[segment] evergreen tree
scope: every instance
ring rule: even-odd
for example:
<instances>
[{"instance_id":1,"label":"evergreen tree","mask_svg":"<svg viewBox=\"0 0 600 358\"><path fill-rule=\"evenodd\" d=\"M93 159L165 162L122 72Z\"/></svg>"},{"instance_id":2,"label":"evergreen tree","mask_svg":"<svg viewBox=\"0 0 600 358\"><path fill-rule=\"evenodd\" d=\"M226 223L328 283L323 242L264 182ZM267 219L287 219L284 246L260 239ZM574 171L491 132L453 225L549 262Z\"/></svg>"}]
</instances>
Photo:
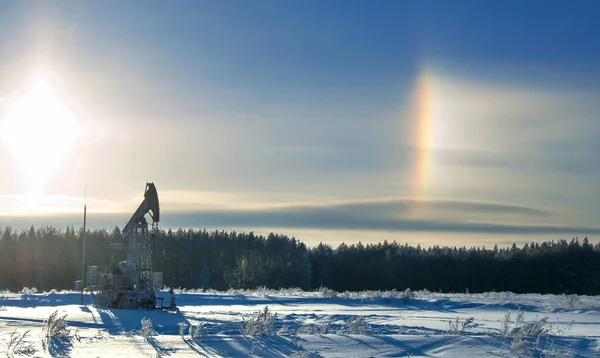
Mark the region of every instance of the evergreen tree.
<instances>
[{"instance_id":1,"label":"evergreen tree","mask_svg":"<svg viewBox=\"0 0 600 358\"><path fill-rule=\"evenodd\" d=\"M340 291L404 289L406 288L448 292L472 292L501 291L549 293L573 293L595 295L600 294L600 244L591 244L589 238L528 243L520 247L515 244L505 248L453 247L432 246L426 249L387 241L375 244L340 244L336 249L324 243L311 248L294 238L272 233L265 237L253 233L178 229L160 232L153 255L154 270L163 272L163 283L170 287L227 289L256 287L317 289L324 286ZM17 290L23 287L36 287L41 290L60 289L72 289L74 281L80 278L81 252L83 231L68 226L63 230L52 227L30 228L19 231L6 227L0 229L0 289ZM116 226L111 232L104 230L91 230L87 232L86 265L108 265L110 258L109 243L121 241L121 232ZM117 261L125 258L115 256Z\"/></svg>"}]
</instances>

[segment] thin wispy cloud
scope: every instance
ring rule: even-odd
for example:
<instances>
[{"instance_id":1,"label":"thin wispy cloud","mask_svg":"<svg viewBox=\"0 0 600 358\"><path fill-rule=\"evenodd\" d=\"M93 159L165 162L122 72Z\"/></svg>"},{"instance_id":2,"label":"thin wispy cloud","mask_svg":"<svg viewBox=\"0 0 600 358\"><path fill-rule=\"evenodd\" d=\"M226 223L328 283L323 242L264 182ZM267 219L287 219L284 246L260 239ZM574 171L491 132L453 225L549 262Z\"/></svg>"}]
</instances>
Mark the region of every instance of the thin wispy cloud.
<instances>
[{"instance_id":1,"label":"thin wispy cloud","mask_svg":"<svg viewBox=\"0 0 600 358\"><path fill-rule=\"evenodd\" d=\"M503 223L500 217L494 217L494 222L468 221L470 220L455 221L427 219L407 219L389 214L390 204L371 203L361 204L338 205L329 207L318 206L314 207L307 206L257 210L234 210L212 211L206 210L176 213L164 221L170 225L187 227L263 228L272 228L342 230L354 230L363 231L370 230L408 233L413 232L446 233L459 234L463 233L541 235L590 235L600 233L600 228L594 227L580 227L565 225L535 225L517 224L509 222ZM530 211L531 209L495 206L488 206L484 204L469 204L463 203L456 206L461 211L467 207L472 210L483 207L496 213ZM540 213L535 210L531 210L537 215Z\"/></svg>"},{"instance_id":2,"label":"thin wispy cloud","mask_svg":"<svg viewBox=\"0 0 600 358\"><path fill-rule=\"evenodd\" d=\"M199 210L173 211L163 212L161 227L166 228L200 228L229 229L244 228L250 231L263 231L269 228L296 230L326 230L333 234L337 231L377 232L408 233L483 234L506 235L591 235L600 233L600 228L576 226L565 224L534 224L536 217L553 217L551 212L541 209L494 203L447 201L428 201L421 204L425 209L433 209L439 212L453 212L463 215L463 220L447 220L443 217L423 219L411 219L404 216L413 204L409 199L389 199L387 200L366 200L313 205L278 205L259 208L233 209L215 209L207 208ZM99 213L91 213L90 222L95 228L99 225L117 226L128 216L124 214ZM79 226L80 215L64 214L44 218L43 222L48 223ZM513 214L524 216L531 219L530 224L512 223L503 219ZM8 225L23 225L24 218L9 217L2 220ZM488 220L470 220L466 218L482 212L488 214Z\"/></svg>"}]
</instances>

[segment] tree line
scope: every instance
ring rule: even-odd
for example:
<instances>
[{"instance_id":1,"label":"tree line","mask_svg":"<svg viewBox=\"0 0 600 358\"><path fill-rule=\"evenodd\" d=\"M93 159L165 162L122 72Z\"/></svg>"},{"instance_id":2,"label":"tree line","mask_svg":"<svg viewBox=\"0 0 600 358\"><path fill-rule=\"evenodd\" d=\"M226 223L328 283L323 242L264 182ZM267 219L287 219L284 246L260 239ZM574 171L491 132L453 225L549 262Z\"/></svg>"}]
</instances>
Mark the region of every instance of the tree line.
<instances>
[{"instance_id":1,"label":"tree line","mask_svg":"<svg viewBox=\"0 0 600 358\"><path fill-rule=\"evenodd\" d=\"M424 289L443 292L468 292L511 291L517 293L570 293L600 295L600 244L592 245L587 238L544 242L503 248L431 246L427 248L385 241L373 244L341 244L335 248L325 243L309 248L295 238L271 233L267 237L253 233L180 229L176 230L161 230L153 254L154 270L163 272L163 283L170 287L216 289L268 287L274 289L296 287L309 290L326 287L339 291ZM80 279L83 230L68 227L64 230L50 226L17 231L9 227L0 229L0 289L18 290L23 287L35 287L40 290L61 289L72 289L74 281ZM110 260L109 244L122 240L119 228L111 230L88 230L86 234L86 265L106 266Z\"/></svg>"}]
</instances>

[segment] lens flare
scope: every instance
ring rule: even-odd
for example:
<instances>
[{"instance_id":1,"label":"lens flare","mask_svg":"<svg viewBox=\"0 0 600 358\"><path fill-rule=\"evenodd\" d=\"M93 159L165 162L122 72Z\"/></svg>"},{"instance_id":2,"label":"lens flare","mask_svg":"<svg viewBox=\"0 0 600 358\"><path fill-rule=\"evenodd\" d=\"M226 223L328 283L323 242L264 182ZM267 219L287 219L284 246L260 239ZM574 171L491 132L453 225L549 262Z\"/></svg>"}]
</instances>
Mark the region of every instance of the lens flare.
<instances>
[{"instance_id":1,"label":"lens flare","mask_svg":"<svg viewBox=\"0 0 600 358\"><path fill-rule=\"evenodd\" d=\"M54 175L77 140L82 134L82 127L66 106L53 86L43 78L37 78L19 100L15 101L6 113L0 126L0 137L2 144L6 146L15 162L27 191L32 194L32 198L39 197L43 190L44 185L52 175Z\"/></svg>"}]
</instances>

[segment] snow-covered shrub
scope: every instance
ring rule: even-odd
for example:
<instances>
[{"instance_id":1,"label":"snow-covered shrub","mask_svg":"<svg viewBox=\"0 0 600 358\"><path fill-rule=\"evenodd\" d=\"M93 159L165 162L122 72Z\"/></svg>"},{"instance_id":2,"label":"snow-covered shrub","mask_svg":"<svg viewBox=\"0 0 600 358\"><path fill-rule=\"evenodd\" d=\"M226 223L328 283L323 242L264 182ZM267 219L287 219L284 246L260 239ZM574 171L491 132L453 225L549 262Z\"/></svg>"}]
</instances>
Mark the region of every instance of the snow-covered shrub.
<instances>
[{"instance_id":1,"label":"snow-covered shrub","mask_svg":"<svg viewBox=\"0 0 600 358\"><path fill-rule=\"evenodd\" d=\"M503 321L501 322L500 335L503 337L509 337L512 330L511 326L509 325L513 322L511 320L511 316L510 312L507 312L504 317Z\"/></svg>"},{"instance_id":2,"label":"snow-covered shrub","mask_svg":"<svg viewBox=\"0 0 600 358\"><path fill-rule=\"evenodd\" d=\"M367 290L360 293L361 299L361 303L373 303L378 299L382 297L382 295L381 291L377 291Z\"/></svg>"},{"instance_id":3,"label":"snow-covered shrub","mask_svg":"<svg viewBox=\"0 0 600 358\"><path fill-rule=\"evenodd\" d=\"M68 339L70 338L70 331L67 327L65 320L67 314L60 316L58 314L58 309L50 315L48 319L43 322L42 328L42 332L46 340L57 339L57 340Z\"/></svg>"},{"instance_id":4,"label":"snow-covered shrub","mask_svg":"<svg viewBox=\"0 0 600 358\"><path fill-rule=\"evenodd\" d=\"M345 291L339 295L341 296L339 297L346 299L352 298L353 297L353 293L349 291Z\"/></svg>"},{"instance_id":5,"label":"snow-covered shrub","mask_svg":"<svg viewBox=\"0 0 600 358\"><path fill-rule=\"evenodd\" d=\"M506 314L501 324L500 334L505 337L513 338L524 337L538 337L549 333L548 317L540 318L537 317L530 321L525 321L524 316L524 311L519 310L514 321L512 321L510 311ZM512 328L510 323L514 323Z\"/></svg>"},{"instance_id":6,"label":"snow-covered shrub","mask_svg":"<svg viewBox=\"0 0 600 358\"><path fill-rule=\"evenodd\" d=\"M453 321L449 321L449 333L455 335L459 335L463 334L465 330L474 326L474 318L472 317L467 318L463 321L460 321L459 317L458 317Z\"/></svg>"},{"instance_id":7,"label":"snow-covered shrub","mask_svg":"<svg viewBox=\"0 0 600 358\"><path fill-rule=\"evenodd\" d=\"M574 322L574 320L570 321L565 327L561 328L559 324L558 318L557 317L556 327L553 329L551 329L551 334L558 336L560 336L564 335L564 333L571 330Z\"/></svg>"},{"instance_id":8,"label":"snow-covered shrub","mask_svg":"<svg viewBox=\"0 0 600 358\"><path fill-rule=\"evenodd\" d=\"M325 320L319 324L319 333L322 334L329 334L331 322L331 320Z\"/></svg>"},{"instance_id":9,"label":"snow-covered shrub","mask_svg":"<svg viewBox=\"0 0 600 358\"><path fill-rule=\"evenodd\" d=\"M337 293L333 290L326 287L320 287L319 291L322 297L327 298L333 298L337 296Z\"/></svg>"},{"instance_id":10,"label":"snow-covered shrub","mask_svg":"<svg viewBox=\"0 0 600 358\"><path fill-rule=\"evenodd\" d=\"M98 329L96 333L93 337L95 339L99 341L105 341L109 339L109 338L106 333L107 332L101 331L103 330Z\"/></svg>"},{"instance_id":11,"label":"snow-covered shrub","mask_svg":"<svg viewBox=\"0 0 600 358\"><path fill-rule=\"evenodd\" d=\"M563 293L562 297L564 304L567 309L572 310L580 308L582 304L582 302L579 296L575 294L569 295L564 295Z\"/></svg>"},{"instance_id":12,"label":"snow-covered shrub","mask_svg":"<svg viewBox=\"0 0 600 358\"><path fill-rule=\"evenodd\" d=\"M120 335L131 338L132 337L134 337L138 332L138 330L132 330L128 331L123 329L119 332Z\"/></svg>"},{"instance_id":13,"label":"snow-covered shrub","mask_svg":"<svg viewBox=\"0 0 600 358\"><path fill-rule=\"evenodd\" d=\"M185 329L186 331L187 326L184 322L180 322L178 323L179 329L179 334L183 340L185 333Z\"/></svg>"},{"instance_id":14,"label":"snow-covered shrub","mask_svg":"<svg viewBox=\"0 0 600 358\"><path fill-rule=\"evenodd\" d=\"M31 295L36 294L38 293L38 289L35 287L30 288L26 287L23 287L19 293L23 295Z\"/></svg>"},{"instance_id":15,"label":"snow-covered shrub","mask_svg":"<svg viewBox=\"0 0 600 358\"><path fill-rule=\"evenodd\" d=\"M149 318L142 318L141 322L141 326L139 330L137 332L138 334L146 339L151 338L149 337L153 336L157 335L157 332L153 329L153 325L151 319Z\"/></svg>"},{"instance_id":16,"label":"snow-covered shrub","mask_svg":"<svg viewBox=\"0 0 600 358\"><path fill-rule=\"evenodd\" d=\"M284 324L278 331L277 334L280 335L286 335L288 334L289 326Z\"/></svg>"},{"instance_id":17,"label":"snow-covered shrub","mask_svg":"<svg viewBox=\"0 0 600 358\"><path fill-rule=\"evenodd\" d=\"M359 335L365 334L366 328L367 328L367 324L364 315L360 315L355 317L350 317L346 322L346 324L348 328L349 334L361 334Z\"/></svg>"},{"instance_id":18,"label":"snow-covered shrub","mask_svg":"<svg viewBox=\"0 0 600 358\"><path fill-rule=\"evenodd\" d=\"M520 337L512 340L510 347L510 351L518 356L536 356L540 355L541 351L539 345L539 341L531 342Z\"/></svg>"},{"instance_id":19,"label":"snow-covered shrub","mask_svg":"<svg viewBox=\"0 0 600 358\"><path fill-rule=\"evenodd\" d=\"M404 292L402 297L402 301L404 304L408 304L410 301L410 300L414 298L414 295L411 289L410 288L406 288Z\"/></svg>"},{"instance_id":20,"label":"snow-covered shrub","mask_svg":"<svg viewBox=\"0 0 600 358\"><path fill-rule=\"evenodd\" d=\"M523 322L522 327L519 332L517 332L518 335L524 337L538 337L546 334L549 332L548 325L548 317L540 318L536 317L534 320L528 321Z\"/></svg>"},{"instance_id":21,"label":"snow-covered shrub","mask_svg":"<svg viewBox=\"0 0 600 358\"><path fill-rule=\"evenodd\" d=\"M198 325L194 326L195 325L190 325L189 330L189 336L190 340L200 340L204 334L204 330L203 323L199 323Z\"/></svg>"},{"instance_id":22,"label":"snow-covered shrub","mask_svg":"<svg viewBox=\"0 0 600 358\"><path fill-rule=\"evenodd\" d=\"M277 294L279 295L290 296L302 296L302 295L304 292L305 291L298 287L293 287L289 288L281 288Z\"/></svg>"},{"instance_id":23,"label":"snow-covered shrub","mask_svg":"<svg viewBox=\"0 0 600 358\"><path fill-rule=\"evenodd\" d=\"M29 355L33 354L35 350L31 344L23 342L31 330L27 330L22 333L18 333L15 329L11 334L7 343L7 347L5 352L7 356L12 357L16 354L19 355Z\"/></svg>"},{"instance_id":24,"label":"snow-covered shrub","mask_svg":"<svg viewBox=\"0 0 600 358\"><path fill-rule=\"evenodd\" d=\"M556 330L551 332L551 325L547 322L548 317L541 318L537 317L527 322L524 318L524 312L519 310L513 322L511 319L510 311L506 314L501 324L500 334L505 337L512 338L510 348L511 352L521 356L526 355L536 355L553 356L557 353L554 349L554 338L548 338L552 335L561 335L572 327L572 322L565 327L561 329L557 322ZM546 336L546 346L542 349L541 338ZM558 356L562 356L560 353Z\"/></svg>"},{"instance_id":25,"label":"snow-covered shrub","mask_svg":"<svg viewBox=\"0 0 600 358\"><path fill-rule=\"evenodd\" d=\"M390 291L385 291L381 293L381 296L384 301L384 302L389 303L391 302L393 298L398 297L398 292L394 289Z\"/></svg>"},{"instance_id":26,"label":"snow-covered shrub","mask_svg":"<svg viewBox=\"0 0 600 358\"><path fill-rule=\"evenodd\" d=\"M248 321L244 320L240 328L240 332L244 335L273 335L273 327L275 320L277 317L277 313L273 314L273 313L269 311L268 306L265 306L263 310L258 312L257 316L251 317Z\"/></svg>"},{"instance_id":27,"label":"snow-covered shrub","mask_svg":"<svg viewBox=\"0 0 600 358\"><path fill-rule=\"evenodd\" d=\"M39 292L38 291L36 287L29 288L27 287L23 287L19 292L21 295L21 299L26 300L27 300L31 297L30 296L35 294Z\"/></svg>"},{"instance_id":28,"label":"snow-covered shrub","mask_svg":"<svg viewBox=\"0 0 600 358\"><path fill-rule=\"evenodd\" d=\"M573 321L569 322L566 326L561 328L557 317L556 328L553 329L551 328L546 336L546 344L543 351L544 356L549 357L560 357L564 356L569 346L570 346L575 342L571 342L568 346L564 348L559 351L555 345L555 340L556 336L562 336L566 332L572 329ZM537 337L536 343L540 341L540 337Z\"/></svg>"},{"instance_id":29,"label":"snow-covered shrub","mask_svg":"<svg viewBox=\"0 0 600 358\"><path fill-rule=\"evenodd\" d=\"M258 286L260 287L256 287L251 294L257 296L264 297L269 295L270 290L265 286Z\"/></svg>"}]
</instances>

